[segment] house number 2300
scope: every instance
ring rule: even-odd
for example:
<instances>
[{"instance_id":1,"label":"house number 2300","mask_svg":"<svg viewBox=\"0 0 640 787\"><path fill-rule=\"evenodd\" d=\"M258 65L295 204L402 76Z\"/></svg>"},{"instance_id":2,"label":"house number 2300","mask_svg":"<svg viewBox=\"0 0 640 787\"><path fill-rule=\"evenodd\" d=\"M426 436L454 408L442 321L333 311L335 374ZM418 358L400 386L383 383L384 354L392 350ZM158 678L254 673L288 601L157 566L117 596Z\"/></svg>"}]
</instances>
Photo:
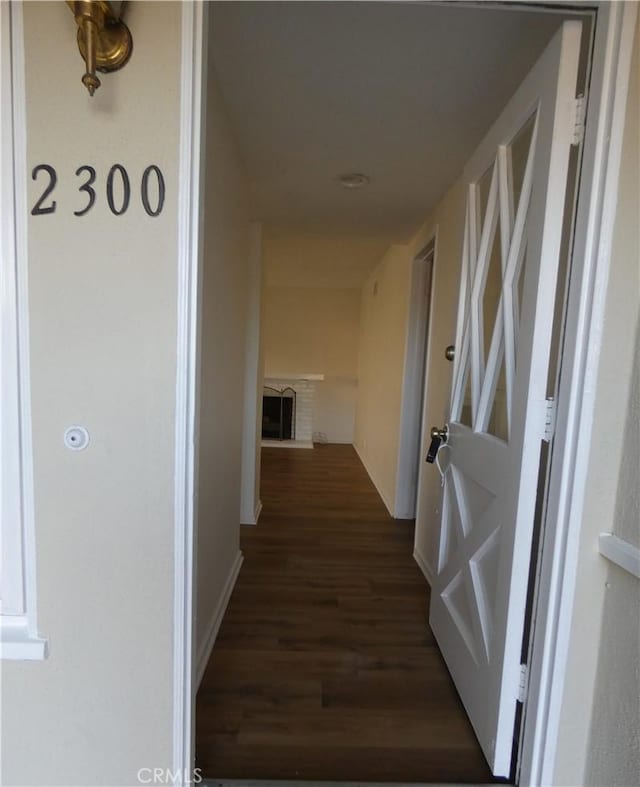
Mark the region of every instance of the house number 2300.
<instances>
[{"instance_id":1,"label":"house number 2300","mask_svg":"<svg viewBox=\"0 0 640 787\"><path fill-rule=\"evenodd\" d=\"M114 164L108 172L106 182L106 198L109 209L116 216L123 215L128 210L131 198L131 185L129 176L124 166L120 164ZM143 171L140 187L141 202L148 216L157 217L162 211L165 198L165 183L163 173L157 165L150 165ZM44 190L30 212L33 216L55 213L57 208L57 201L51 197L57 185L58 176L55 168L48 164L39 164L33 168L31 175L33 181L44 180ZM78 190L84 197L84 204L72 213L78 217L86 215L94 206L97 196L94 186L96 179L96 170L89 165L81 165L74 174L80 179ZM155 182L154 196L150 198L150 182L153 178Z\"/></svg>"}]
</instances>

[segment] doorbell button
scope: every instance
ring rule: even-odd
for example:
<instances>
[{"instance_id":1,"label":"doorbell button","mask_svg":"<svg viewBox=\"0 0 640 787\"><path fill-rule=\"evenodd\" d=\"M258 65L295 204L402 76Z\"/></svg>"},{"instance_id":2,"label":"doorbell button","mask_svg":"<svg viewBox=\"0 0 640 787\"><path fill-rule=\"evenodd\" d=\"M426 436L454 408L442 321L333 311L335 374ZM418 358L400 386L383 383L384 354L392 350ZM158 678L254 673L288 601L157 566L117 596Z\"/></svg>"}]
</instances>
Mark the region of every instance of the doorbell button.
<instances>
[{"instance_id":1,"label":"doorbell button","mask_svg":"<svg viewBox=\"0 0 640 787\"><path fill-rule=\"evenodd\" d=\"M88 446L90 438L87 429L81 426L74 425L67 428L64 433L64 442L67 448L75 451L82 450Z\"/></svg>"}]
</instances>

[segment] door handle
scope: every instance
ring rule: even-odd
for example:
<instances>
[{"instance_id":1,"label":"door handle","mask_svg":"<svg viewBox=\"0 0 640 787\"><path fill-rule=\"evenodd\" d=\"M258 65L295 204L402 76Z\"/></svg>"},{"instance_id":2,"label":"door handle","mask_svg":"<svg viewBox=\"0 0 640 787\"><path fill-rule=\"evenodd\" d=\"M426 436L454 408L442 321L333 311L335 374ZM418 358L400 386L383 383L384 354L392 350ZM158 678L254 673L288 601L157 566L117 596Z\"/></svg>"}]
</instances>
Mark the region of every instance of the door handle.
<instances>
[{"instance_id":1,"label":"door handle","mask_svg":"<svg viewBox=\"0 0 640 787\"><path fill-rule=\"evenodd\" d=\"M446 424L444 427L440 428L436 427L432 427L431 432L431 442L427 453L426 460L427 463L434 463L439 449L442 443L446 443L448 436L448 428Z\"/></svg>"}]
</instances>

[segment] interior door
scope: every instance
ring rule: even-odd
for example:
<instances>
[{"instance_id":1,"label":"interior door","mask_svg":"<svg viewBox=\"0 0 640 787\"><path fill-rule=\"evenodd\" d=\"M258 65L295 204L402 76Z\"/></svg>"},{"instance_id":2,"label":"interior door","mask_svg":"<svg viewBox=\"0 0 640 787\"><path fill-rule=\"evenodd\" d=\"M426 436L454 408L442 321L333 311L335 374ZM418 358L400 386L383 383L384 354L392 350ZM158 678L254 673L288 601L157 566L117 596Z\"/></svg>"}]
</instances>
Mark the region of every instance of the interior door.
<instances>
[{"instance_id":1,"label":"interior door","mask_svg":"<svg viewBox=\"0 0 640 787\"><path fill-rule=\"evenodd\" d=\"M575 97L580 41L580 22L565 22L471 158L464 173L468 185L459 299L456 347L446 449L440 448L439 460L445 470L437 571L431 594L430 623L489 764L497 777L510 775L516 706L519 696L521 653L541 440L545 438L546 390L570 147L573 141L576 105Z\"/></svg>"}]
</instances>

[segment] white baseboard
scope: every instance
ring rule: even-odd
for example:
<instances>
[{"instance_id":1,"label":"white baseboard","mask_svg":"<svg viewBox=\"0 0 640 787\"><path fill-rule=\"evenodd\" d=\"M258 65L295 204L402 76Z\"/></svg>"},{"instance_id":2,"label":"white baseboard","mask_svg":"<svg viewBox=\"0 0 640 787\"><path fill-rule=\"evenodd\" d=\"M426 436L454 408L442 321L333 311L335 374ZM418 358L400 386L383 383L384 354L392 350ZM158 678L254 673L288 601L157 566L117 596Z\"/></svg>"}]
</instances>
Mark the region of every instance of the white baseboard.
<instances>
[{"instance_id":1,"label":"white baseboard","mask_svg":"<svg viewBox=\"0 0 640 787\"><path fill-rule=\"evenodd\" d=\"M196 691L200 684L213 649L216 638L241 567L243 562L243 555L239 550L225 582L222 594L212 616L207 629L207 633L205 639L200 648L198 648L196 670Z\"/></svg>"},{"instance_id":2,"label":"white baseboard","mask_svg":"<svg viewBox=\"0 0 640 787\"><path fill-rule=\"evenodd\" d=\"M416 519L416 512L415 507L411 509L407 508L403 509L398 509L394 515L394 518L399 519L405 519L409 520Z\"/></svg>"},{"instance_id":3,"label":"white baseboard","mask_svg":"<svg viewBox=\"0 0 640 787\"><path fill-rule=\"evenodd\" d=\"M392 504L391 504L382 488L368 464L366 460L361 453L357 445L354 442L353 446L360 460L363 465L389 513L395 519L394 508Z\"/></svg>"},{"instance_id":4,"label":"white baseboard","mask_svg":"<svg viewBox=\"0 0 640 787\"><path fill-rule=\"evenodd\" d=\"M427 560L417 548L414 548L413 555L414 559L421 570L430 587L432 586L435 575Z\"/></svg>"},{"instance_id":5,"label":"white baseboard","mask_svg":"<svg viewBox=\"0 0 640 787\"><path fill-rule=\"evenodd\" d=\"M240 523L242 525L253 526L257 525L260 514L262 510L262 503L259 499L252 514L241 518Z\"/></svg>"}]
</instances>

